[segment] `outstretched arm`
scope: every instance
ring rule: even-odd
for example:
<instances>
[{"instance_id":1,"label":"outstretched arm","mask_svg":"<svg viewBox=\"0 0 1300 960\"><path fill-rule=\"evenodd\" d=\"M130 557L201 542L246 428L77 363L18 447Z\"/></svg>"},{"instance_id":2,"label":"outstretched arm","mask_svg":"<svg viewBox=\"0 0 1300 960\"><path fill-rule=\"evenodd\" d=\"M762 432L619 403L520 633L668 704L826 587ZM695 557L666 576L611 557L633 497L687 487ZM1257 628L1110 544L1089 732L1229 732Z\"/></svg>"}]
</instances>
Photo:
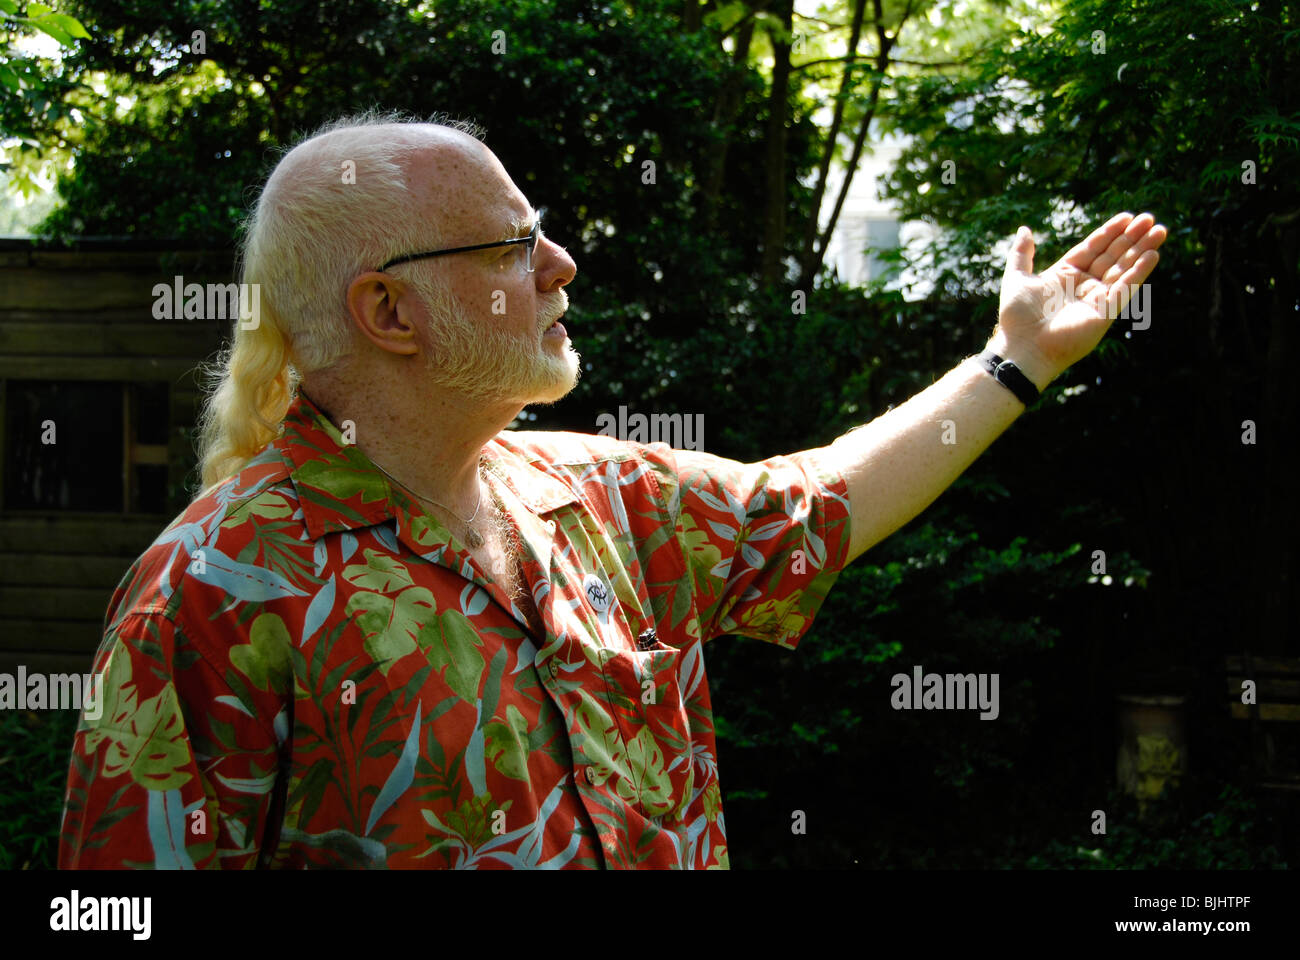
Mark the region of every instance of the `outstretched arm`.
<instances>
[{"instance_id":1,"label":"outstretched arm","mask_svg":"<svg viewBox=\"0 0 1300 960\"><path fill-rule=\"evenodd\" d=\"M839 438L829 449L833 464L847 477L851 514L850 561L904 525L934 501L1025 409L1015 395L995 379L972 357L906 403ZM1015 363L1040 390L1094 348L1131 297L1134 288L1144 282L1154 268L1167 231L1150 214L1119 213L1041 274L1033 275L1034 240L1025 226L1017 233L1002 282L998 323L986 348Z\"/></svg>"}]
</instances>

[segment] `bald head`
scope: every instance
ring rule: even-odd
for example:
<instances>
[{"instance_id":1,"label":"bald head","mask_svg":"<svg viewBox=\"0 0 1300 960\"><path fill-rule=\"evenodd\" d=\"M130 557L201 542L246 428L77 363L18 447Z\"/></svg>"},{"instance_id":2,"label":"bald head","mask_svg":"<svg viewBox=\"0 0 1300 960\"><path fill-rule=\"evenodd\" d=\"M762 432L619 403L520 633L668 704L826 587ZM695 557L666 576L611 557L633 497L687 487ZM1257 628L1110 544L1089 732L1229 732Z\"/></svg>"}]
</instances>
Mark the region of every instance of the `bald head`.
<instances>
[{"instance_id":1,"label":"bald head","mask_svg":"<svg viewBox=\"0 0 1300 960\"><path fill-rule=\"evenodd\" d=\"M478 138L482 131L468 123L403 123L368 115L333 122L285 153L268 179L246 230L242 253L244 283L260 283L263 315L278 325L290 342L294 365L302 372L331 366L356 344L346 316L345 295L354 277L402 254L431 248L485 195L475 180L508 178L499 162Z\"/></svg>"},{"instance_id":2,"label":"bald head","mask_svg":"<svg viewBox=\"0 0 1300 960\"><path fill-rule=\"evenodd\" d=\"M369 125L332 127L298 144L285 155L270 176L263 193L263 202L292 209L324 200L337 204L347 193L369 195L368 186L396 186L394 175L401 180L400 196L389 190L385 198L396 202L393 206L373 208L368 219L345 225L363 241L378 242L378 237L389 235L394 222L419 223L430 238L440 236L443 218L440 213L451 199L458 215L466 213L475 191L462 188L496 174L504 177L505 171L493 153L477 138L456 128L430 123L384 123ZM380 183L366 184L367 178L377 177Z\"/></svg>"}]
</instances>

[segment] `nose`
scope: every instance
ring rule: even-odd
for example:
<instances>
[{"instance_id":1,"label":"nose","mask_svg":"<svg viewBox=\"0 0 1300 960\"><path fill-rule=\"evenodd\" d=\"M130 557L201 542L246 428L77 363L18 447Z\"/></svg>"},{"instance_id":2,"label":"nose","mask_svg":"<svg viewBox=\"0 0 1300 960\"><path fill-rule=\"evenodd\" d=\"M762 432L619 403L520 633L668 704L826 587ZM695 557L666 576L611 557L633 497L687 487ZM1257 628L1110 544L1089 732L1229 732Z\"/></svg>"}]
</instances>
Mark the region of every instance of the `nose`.
<instances>
[{"instance_id":1,"label":"nose","mask_svg":"<svg viewBox=\"0 0 1300 960\"><path fill-rule=\"evenodd\" d=\"M536 253L538 259L535 267L538 289L544 292L556 290L572 281L576 275L576 264L566 249L543 235L539 238Z\"/></svg>"}]
</instances>

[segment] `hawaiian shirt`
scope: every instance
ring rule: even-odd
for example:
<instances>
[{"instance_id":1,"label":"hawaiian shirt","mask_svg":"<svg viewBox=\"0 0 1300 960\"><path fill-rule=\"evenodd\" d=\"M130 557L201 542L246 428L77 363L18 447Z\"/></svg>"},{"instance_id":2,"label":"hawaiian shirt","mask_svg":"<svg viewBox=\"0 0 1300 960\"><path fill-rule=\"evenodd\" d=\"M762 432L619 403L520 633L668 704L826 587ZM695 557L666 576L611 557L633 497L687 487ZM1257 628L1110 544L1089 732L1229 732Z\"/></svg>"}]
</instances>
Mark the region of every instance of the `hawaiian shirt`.
<instances>
[{"instance_id":1,"label":"hawaiian shirt","mask_svg":"<svg viewBox=\"0 0 1300 960\"><path fill-rule=\"evenodd\" d=\"M518 538L522 570L546 633L531 635L527 618L450 531L386 478L307 397L297 395L278 437L232 477L189 505L132 566L114 592L93 670L104 675L101 709L83 709L73 748L59 854L60 867L726 868L728 857L703 641L736 633L795 648L846 560L850 531L846 483L818 449L746 465L704 453L567 432L502 432L484 447L485 474Z\"/></svg>"}]
</instances>

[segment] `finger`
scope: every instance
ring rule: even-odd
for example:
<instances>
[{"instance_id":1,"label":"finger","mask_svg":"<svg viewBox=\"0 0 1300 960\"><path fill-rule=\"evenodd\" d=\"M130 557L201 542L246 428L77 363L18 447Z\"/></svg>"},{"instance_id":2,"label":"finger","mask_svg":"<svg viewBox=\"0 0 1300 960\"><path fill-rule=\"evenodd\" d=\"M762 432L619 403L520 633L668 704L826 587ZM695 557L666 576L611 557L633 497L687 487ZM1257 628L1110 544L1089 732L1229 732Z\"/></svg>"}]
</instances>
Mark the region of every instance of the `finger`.
<instances>
[{"instance_id":1,"label":"finger","mask_svg":"<svg viewBox=\"0 0 1300 960\"><path fill-rule=\"evenodd\" d=\"M1123 255L1106 270L1102 278L1105 283L1110 284L1116 281L1137 262L1141 255L1149 250L1157 250L1168 236L1167 228L1160 224L1156 224L1135 244L1125 251Z\"/></svg>"},{"instance_id":2,"label":"finger","mask_svg":"<svg viewBox=\"0 0 1300 960\"><path fill-rule=\"evenodd\" d=\"M1123 212L1113 217L1065 254L1059 262L1087 272L1094 259L1107 249L1116 236L1120 235L1133 217L1132 213Z\"/></svg>"},{"instance_id":3,"label":"finger","mask_svg":"<svg viewBox=\"0 0 1300 960\"><path fill-rule=\"evenodd\" d=\"M1107 271L1133 246L1146 234L1154 223L1154 218L1148 213L1143 213L1132 220L1122 233L1113 239L1110 245L1096 258L1087 271L1096 277L1104 277Z\"/></svg>"},{"instance_id":4,"label":"finger","mask_svg":"<svg viewBox=\"0 0 1300 960\"><path fill-rule=\"evenodd\" d=\"M1106 298L1107 317L1116 318L1128 304L1135 290L1142 285L1158 263L1159 255L1156 250L1147 250L1138 259L1130 269L1123 274L1118 282L1109 287Z\"/></svg>"},{"instance_id":5,"label":"finger","mask_svg":"<svg viewBox=\"0 0 1300 960\"><path fill-rule=\"evenodd\" d=\"M1159 253L1153 249L1145 252L1138 260L1120 279L1120 283L1130 289L1141 286L1151 274L1159 260Z\"/></svg>"},{"instance_id":6,"label":"finger","mask_svg":"<svg viewBox=\"0 0 1300 960\"><path fill-rule=\"evenodd\" d=\"M1008 273L1015 272L1032 273L1035 246L1032 234L1028 227L1021 225L1018 230L1013 240L1006 267Z\"/></svg>"}]
</instances>

